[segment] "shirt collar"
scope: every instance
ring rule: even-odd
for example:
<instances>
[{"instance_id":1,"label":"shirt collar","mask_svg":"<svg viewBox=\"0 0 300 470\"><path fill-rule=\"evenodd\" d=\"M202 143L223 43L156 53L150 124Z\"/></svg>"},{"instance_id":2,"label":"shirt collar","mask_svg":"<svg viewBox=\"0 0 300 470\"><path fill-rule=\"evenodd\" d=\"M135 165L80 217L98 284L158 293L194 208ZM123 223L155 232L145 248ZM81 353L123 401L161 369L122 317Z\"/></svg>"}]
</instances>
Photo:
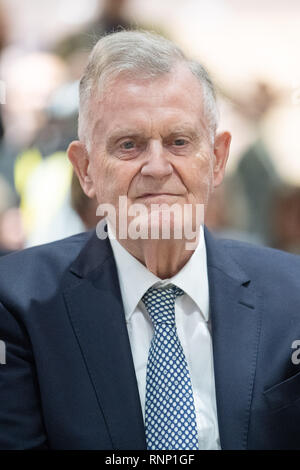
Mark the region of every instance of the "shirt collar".
<instances>
[{"instance_id":1,"label":"shirt collar","mask_svg":"<svg viewBox=\"0 0 300 470\"><path fill-rule=\"evenodd\" d=\"M108 222L108 234L116 263L126 320L129 320L142 297L151 286L162 287L171 283L182 289L196 304L207 322L209 318L209 294L206 255L206 251L203 226L201 226L199 242L193 254L189 260L177 274L170 278L162 280L151 272L139 261L126 250L112 235L112 230Z\"/></svg>"}]
</instances>

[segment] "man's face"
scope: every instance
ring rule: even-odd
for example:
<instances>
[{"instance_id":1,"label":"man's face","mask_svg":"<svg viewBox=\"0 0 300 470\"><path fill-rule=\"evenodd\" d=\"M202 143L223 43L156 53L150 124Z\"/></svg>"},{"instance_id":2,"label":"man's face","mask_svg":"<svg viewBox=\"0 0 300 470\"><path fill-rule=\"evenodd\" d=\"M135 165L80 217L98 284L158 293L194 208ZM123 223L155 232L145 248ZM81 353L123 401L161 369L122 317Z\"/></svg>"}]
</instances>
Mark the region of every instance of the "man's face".
<instances>
[{"instance_id":1,"label":"man's face","mask_svg":"<svg viewBox=\"0 0 300 470\"><path fill-rule=\"evenodd\" d=\"M90 126L91 146L86 172L90 181L88 189L83 182L84 189L90 197L96 196L98 203L110 203L118 210L120 195L128 197L128 207L135 203L142 203L148 207L152 204L166 203L170 205L175 204L202 204L206 206L213 187L220 182L227 157L230 140L229 133L218 144L218 149L212 144L203 108L202 88L197 78L184 66L177 66L171 73L149 80L119 78L110 86L102 99L94 102L90 113L93 117Z\"/></svg>"}]
</instances>

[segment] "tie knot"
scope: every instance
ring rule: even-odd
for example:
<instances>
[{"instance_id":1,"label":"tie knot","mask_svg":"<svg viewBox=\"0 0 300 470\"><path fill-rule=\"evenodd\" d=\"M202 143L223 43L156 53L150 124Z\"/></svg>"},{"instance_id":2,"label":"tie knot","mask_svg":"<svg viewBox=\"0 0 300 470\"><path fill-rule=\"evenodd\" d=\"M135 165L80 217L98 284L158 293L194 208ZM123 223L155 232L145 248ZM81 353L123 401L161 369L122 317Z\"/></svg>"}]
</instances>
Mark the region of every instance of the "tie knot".
<instances>
[{"instance_id":1,"label":"tie knot","mask_svg":"<svg viewBox=\"0 0 300 470\"><path fill-rule=\"evenodd\" d=\"M181 289L174 285L169 286L171 287L163 288L151 288L143 295L142 299L153 322L154 326L159 323L167 323L173 325L175 324L175 301L176 297L185 294Z\"/></svg>"}]
</instances>

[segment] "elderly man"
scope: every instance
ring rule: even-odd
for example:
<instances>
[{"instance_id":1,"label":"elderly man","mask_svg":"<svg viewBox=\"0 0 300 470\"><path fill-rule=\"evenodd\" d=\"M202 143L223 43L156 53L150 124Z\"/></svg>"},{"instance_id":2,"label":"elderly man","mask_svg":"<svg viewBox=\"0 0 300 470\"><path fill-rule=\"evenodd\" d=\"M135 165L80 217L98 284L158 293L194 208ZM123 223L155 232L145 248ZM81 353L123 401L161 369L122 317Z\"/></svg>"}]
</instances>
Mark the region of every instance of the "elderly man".
<instances>
[{"instance_id":1,"label":"elderly man","mask_svg":"<svg viewBox=\"0 0 300 470\"><path fill-rule=\"evenodd\" d=\"M1 260L0 302L0 338L6 345L6 362L0 366L0 447L6 449L263 449L300 448L299 427L300 369L297 351L300 341L299 258L282 252L231 241L215 240L204 226L202 217L214 187L222 182L230 144L230 133L217 133L217 113L213 86L203 66L187 59L175 45L156 35L140 32L119 32L101 39L94 48L80 85L79 141L71 143L68 153L85 193L99 202L99 215L106 215L109 239L102 229L7 256Z\"/></svg>"}]
</instances>

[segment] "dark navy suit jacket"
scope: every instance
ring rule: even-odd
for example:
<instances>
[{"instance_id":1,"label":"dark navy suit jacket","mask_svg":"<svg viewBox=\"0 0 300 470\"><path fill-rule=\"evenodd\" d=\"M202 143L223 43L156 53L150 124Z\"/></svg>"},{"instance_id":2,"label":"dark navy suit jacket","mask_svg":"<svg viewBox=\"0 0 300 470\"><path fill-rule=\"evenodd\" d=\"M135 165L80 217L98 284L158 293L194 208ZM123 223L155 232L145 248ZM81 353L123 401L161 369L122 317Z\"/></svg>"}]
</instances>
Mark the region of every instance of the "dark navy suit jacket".
<instances>
[{"instance_id":1,"label":"dark navy suit jacket","mask_svg":"<svg viewBox=\"0 0 300 470\"><path fill-rule=\"evenodd\" d=\"M6 364L0 365L0 449L145 449L146 445L142 413L114 257L108 240L99 240L93 232L79 235L60 241L9 255L0 260L0 338L6 344ZM205 229L210 296L210 304L218 421L222 449L300 449L300 365L292 359L292 343L300 337L300 258L278 251L227 240L217 240Z\"/></svg>"}]
</instances>

